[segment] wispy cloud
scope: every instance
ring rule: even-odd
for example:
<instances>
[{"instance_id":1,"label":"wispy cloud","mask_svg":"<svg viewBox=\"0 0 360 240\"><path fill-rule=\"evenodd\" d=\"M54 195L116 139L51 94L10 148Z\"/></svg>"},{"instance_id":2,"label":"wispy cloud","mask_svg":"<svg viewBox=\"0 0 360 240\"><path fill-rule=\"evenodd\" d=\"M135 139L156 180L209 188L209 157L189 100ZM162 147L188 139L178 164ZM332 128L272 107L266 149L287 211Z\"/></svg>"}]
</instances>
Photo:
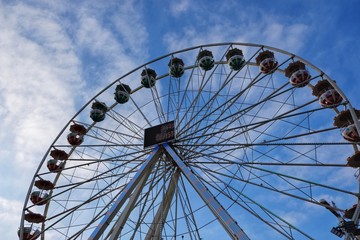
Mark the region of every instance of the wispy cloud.
<instances>
[{"instance_id":1,"label":"wispy cloud","mask_svg":"<svg viewBox=\"0 0 360 240\"><path fill-rule=\"evenodd\" d=\"M1 44L0 73L1 116L2 122L0 140L3 143L0 152L4 176L11 176L11 180L6 181L7 185L3 183L1 187L1 195L8 193L1 200L2 208L6 209L3 214L10 215L4 219L8 219L7 225L1 225L1 231L6 239L15 239L17 228L21 215L21 204L15 198L24 198L32 175L40 161L44 152L61 127L71 116L75 109L76 92L79 92L83 84L79 71L80 63L69 38L54 14L22 3L12 5L2 4L0 12L0 25L3 31L0 37Z\"/></svg>"},{"instance_id":2,"label":"wispy cloud","mask_svg":"<svg viewBox=\"0 0 360 240\"><path fill-rule=\"evenodd\" d=\"M67 112L74 109L74 93L80 90L82 83L79 73L79 61L71 45L71 41L66 35L64 30L55 19L55 16L24 4L19 4L14 6L5 6L2 10L2 27L4 31L1 37L2 47L1 72L0 76L2 101L4 109L3 122L3 127L9 130L13 138L1 135L14 143L15 162L30 166L34 163L29 157L36 153L38 148L43 148L48 142L48 137L55 136L57 126L68 117Z\"/></svg>"},{"instance_id":3,"label":"wispy cloud","mask_svg":"<svg viewBox=\"0 0 360 240\"><path fill-rule=\"evenodd\" d=\"M138 65L145 62L148 58L148 49L147 45L148 34L144 24L144 20L141 16L141 5L131 0L118 3L111 3L106 7L102 4L93 3L91 4L84 4L78 7L75 17L77 21L73 24L77 27L74 36L74 41L79 55L82 59L82 77L93 84L88 85L89 93L88 98L93 96L99 90L115 79L130 71Z\"/></svg>"},{"instance_id":4,"label":"wispy cloud","mask_svg":"<svg viewBox=\"0 0 360 240\"><path fill-rule=\"evenodd\" d=\"M136 12L135 3L129 1L121 5L117 5L123 15L118 18L115 9L109 22L105 23L105 14L110 9L95 4L81 5L76 8L70 3L60 5L39 2L32 5L21 2L10 4L2 3L0 10L0 24L2 31L0 38L0 110L0 116L2 123L0 134L2 145L0 152L2 166L1 175L12 179L1 186L1 209L8 209L2 213L12 217L2 218L12 220L7 224L1 224L0 229L6 239L14 239L21 216L21 204L11 199L24 198L30 181L43 155L57 134L82 104L101 87L133 68L139 54L146 56L145 46L147 35ZM118 31L111 31L116 24ZM132 27L136 27L139 31L133 31ZM13 174L18 174L19 178L14 178ZM6 190L7 195L2 197ZM103 10L98 13L97 9Z\"/></svg>"},{"instance_id":5,"label":"wispy cloud","mask_svg":"<svg viewBox=\"0 0 360 240\"><path fill-rule=\"evenodd\" d=\"M15 239L17 238L16 234L17 228L19 221L18 217L19 209L21 209L22 205L22 203L18 201L10 199L4 198L0 196L0 218L2 219L1 226L2 234L5 239ZM13 232L8 232L11 231Z\"/></svg>"},{"instance_id":6,"label":"wispy cloud","mask_svg":"<svg viewBox=\"0 0 360 240\"><path fill-rule=\"evenodd\" d=\"M180 1L173 1L169 2L170 6L170 10L171 12L174 16L178 16L182 13L188 10L191 5L192 4L190 0L182 0Z\"/></svg>"},{"instance_id":7,"label":"wispy cloud","mask_svg":"<svg viewBox=\"0 0 360 240\"><path fill-rule=\"evenodd\" d=\"M279 17L270 13L266 14L264 9L260 16L249 14L246 7L245 7L232 16L231 20L223 17L223 13L210 12L206 14L198 16L197 20L193 22L184 22L180 29L177 28L172 31L167 33L164 37L164 41L168 46L168 50L173 51L186 47L208 43L225 42L250 42L259 43L284 49L296 52L303 47L303 42L309 33L308 26L302 23L289 23L285 22Z\"/></svg>"}]
</instances>

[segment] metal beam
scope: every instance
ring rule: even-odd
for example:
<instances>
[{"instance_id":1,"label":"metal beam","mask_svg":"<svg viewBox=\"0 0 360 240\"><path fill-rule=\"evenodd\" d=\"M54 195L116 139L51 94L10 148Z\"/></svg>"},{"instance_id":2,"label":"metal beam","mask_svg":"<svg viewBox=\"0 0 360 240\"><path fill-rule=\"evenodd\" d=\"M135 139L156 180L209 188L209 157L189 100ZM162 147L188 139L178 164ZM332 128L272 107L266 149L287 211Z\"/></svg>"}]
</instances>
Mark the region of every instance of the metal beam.
<instances>
[{"instance_id":1,"label":"metal beam","mask_svg":"<svg viewBox=\"0 0 360 240\"><path fill-rule=\"evenodd\" d=\"M174 162L175 162L192 186L203 200L227 232L232 239L237 240L251 240L231 216L222 206L215 197L197 177L191 170L183 161L179 154L175 152L173 148L167 144L163 144L165 151Z\"/></svg>"},{"instance_id":2,"label":"metal beam","mask_svg":"<svg viewBox=\"0 0 360 240\"><path fill-rule=\"evenodd\" d=\"M115 224L113 228L109 233L110 237L109 240L114 240L118 239L119 236L130 214L133 209L136 202L141 193L144 186L155 164L154 164L148 168L147 168L143 171L145 172L141 178L135 190L131 196L127 205L123 211Z\"/></svg>"},{"instance_id":3,"label":"metal beam","mask_svg":"<svg viewBox=\"0 0 360 240\"><path fill-rule=\"evenodd\" d=\"M152 164L156 161L163 152L163 150L157 145L132 179L126 186L122 191L122 192L112 206L105 215L101 221L98 225L94 230L88 239L89 240L98 240L102 235L121 208L130 195L134 189L138 184L143 177L146 172L144 169L151 168Z\"/></svg>"},{"instance_id":4,"label":"metal beam","mask_svg":"<svg viewBox=\"0 0 360 240\"><path fill-rule=\"evenodd\" d=\"M163 229L165 221L169 211L171 202L173 198L177 184L179 178L180 172L176 171L173 175L170 182L166 192L162 203L158 209L145 239L146 240L161 239L161 233Z\"/></svg>"}]
</instances>

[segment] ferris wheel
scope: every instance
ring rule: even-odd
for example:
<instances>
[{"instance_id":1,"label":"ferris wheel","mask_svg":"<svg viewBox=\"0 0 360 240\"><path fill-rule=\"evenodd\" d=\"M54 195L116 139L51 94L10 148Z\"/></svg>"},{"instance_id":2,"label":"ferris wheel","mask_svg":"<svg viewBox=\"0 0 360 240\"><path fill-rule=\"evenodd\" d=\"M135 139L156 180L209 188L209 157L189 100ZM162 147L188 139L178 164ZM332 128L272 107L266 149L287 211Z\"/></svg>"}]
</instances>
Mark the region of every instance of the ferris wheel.
<instances>
[{"instance_id":1,"label":"ferris wheel","mask_svg":"<svg viewBox=\"0 0 360 240\"><path fill-rule=\"evenodd\" d=\"M356 169L360 167L358 110L354 109L345 95L332 79L318 68L300 57L280 49L256 44L234 43L204 45L169 53L134 69L107 86L79 110L58 135L47 151L34 175L25 201L18 235L21 240L40 239L182 239L314 239L324 235L355 240L360 233L357 227L360 210L358 206L359 188Z\"/></svg>"}]
</instances>

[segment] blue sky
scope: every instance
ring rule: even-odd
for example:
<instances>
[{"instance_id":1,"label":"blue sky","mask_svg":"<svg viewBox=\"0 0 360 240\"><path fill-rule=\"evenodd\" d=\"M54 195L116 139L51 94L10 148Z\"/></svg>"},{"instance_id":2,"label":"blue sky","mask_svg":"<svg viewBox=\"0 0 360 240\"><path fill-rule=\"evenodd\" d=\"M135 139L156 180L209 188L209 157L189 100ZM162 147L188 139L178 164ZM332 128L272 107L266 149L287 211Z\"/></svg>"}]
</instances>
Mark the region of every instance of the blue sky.
<instances>
[{"instance_id":1,"label":"blue sky","mask_svg":"<svg viewBox=\"0 0 360 240\"><path fill-rule=\"evenodd\" d=\"M0 161L1 167L0 202L0 231L5 239L16 239L16 232L19 224L23 202L30 182L46 150L63 127L83 104L105 86L137 66L169 52L201 44L221 42L248 42L265 44L292 52L308 60L332 77L346 94L354 106L358 107L360 97L356 86L360 84L358 70L360 47L358 43L360 32L359 1L354 0L338 1L332 0L302 1L298 0L280 1L243 0L239 1L192 1L188 0L170 1L22 1L10 1L2 0L0 4L0 26L2 30L0 37L0 118L2 122L0 133Z\"/></svg>"}]
</instances>

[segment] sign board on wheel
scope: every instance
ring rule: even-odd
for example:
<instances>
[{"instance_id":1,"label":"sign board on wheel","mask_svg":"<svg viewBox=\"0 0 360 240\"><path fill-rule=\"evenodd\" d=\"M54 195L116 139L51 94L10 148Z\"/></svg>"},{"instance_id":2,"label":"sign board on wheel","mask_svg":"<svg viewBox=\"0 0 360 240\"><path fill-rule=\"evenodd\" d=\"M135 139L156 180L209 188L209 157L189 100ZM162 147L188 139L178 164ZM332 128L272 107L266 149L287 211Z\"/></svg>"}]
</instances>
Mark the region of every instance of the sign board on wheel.
<instances>
[{"instance_id":1,"label":"sign board on wheel","mask_svg":"<svg viewBox=\"0 0 360 240\"><path fill-rule=\"evenodd\" d=\"M170 121L170 122L165 123L145 129L144 136L144 148L145 148L167 142L173 141L175 138L175 132L174 121Z\"/></svg>"}]
</instances>

